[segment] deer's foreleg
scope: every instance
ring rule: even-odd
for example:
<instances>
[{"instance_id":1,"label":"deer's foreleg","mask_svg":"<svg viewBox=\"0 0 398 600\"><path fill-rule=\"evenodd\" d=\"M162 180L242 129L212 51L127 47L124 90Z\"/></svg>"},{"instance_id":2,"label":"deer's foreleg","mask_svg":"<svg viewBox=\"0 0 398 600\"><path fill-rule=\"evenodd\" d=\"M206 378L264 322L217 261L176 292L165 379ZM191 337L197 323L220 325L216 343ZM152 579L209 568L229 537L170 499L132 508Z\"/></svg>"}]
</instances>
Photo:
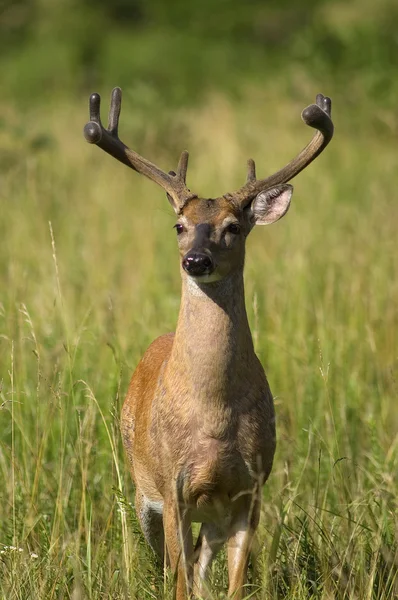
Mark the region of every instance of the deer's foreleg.
<instances>
[{"instance_id":1,"label":"deer's foreleg","mask_svg":"<svg viewBox=\"0 0 398 600\"><path fill-rule=\"evenodd\" d=\"M195 569L194 588L195 594L202 598L212 597L209 593L207 583L210 566L220 548L222 547L226 539L225 531L213 523L203 523L201 527L195 550L197 556L197 560L195 564Z\"/></svg>"},{"instance_id":2,"label":"deer's foreleg","mask_svg":"<svg viewBox=\"0 0 398 600\"><path fill-rule=\"evenodd\" d=\"M244 595L243 587L246 582L247 569L249 556L257 526L258 526L260 510L260 502L255 492L250 506L236 515L231 526L231 534L228 540L228 562L229 584L228 596L236 600L241 600Z\"/></svg>"},{"instance_id":3,"label":"deer's foreleg","mask_svg":"<svg viewBox=\"0 0 398 600\"><path fill-rule=\"evenodd\" d=\"M164 502L163 520L166 545L171 569L176 578L176 600L186 600L192 597L193 575L193 542L190 516L187 510L179 506L177 501L173 497Z\"/></svg>"}]
</instances>

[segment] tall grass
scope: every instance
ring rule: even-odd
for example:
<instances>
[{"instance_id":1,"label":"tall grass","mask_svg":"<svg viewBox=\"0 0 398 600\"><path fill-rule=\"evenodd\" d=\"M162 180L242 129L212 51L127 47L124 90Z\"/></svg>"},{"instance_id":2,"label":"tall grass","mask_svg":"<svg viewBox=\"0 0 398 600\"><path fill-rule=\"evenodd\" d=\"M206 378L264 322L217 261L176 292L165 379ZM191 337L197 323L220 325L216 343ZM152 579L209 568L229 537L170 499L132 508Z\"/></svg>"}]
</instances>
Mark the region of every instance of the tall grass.
<instances>
[{"instance_id":1,"label":"tall grass","mask_svg":"<svg viewBox=\"0 0 398 600\"><path fill-rule=\"evenodd\" d=\"M6 106L7 124L0 132L4 158L1 175L0 334L0 591L2 599L170 598L172 588L141 539L132 507L133 491L123 454L119 430L119 412L132 370L152 338L174 328L179 307L179 280L173 216L161 191L82 140L86 98L77 105L59 105L26 113L22 131L18 115ZM397 513L398 429L397 394L398 258L395 227L398 221L396 141L386 128L377 131L369 102L361 115L340 97L334 99L336 135L329 149L295 181L294 205L281 223L254 231L249 239L246 272L247 305L257 351L267 371L277 410L278 446L273 472L265 488L257 560L247 591L265 599L392 599L398 594ZM166 169L174 166L180 149L188 147L192 155L188 181L194 189L214 197L243 183L246 158L256 157L259 174L276 170L300 149L310 134L299 121L300 110L319 91L305 79L293 102L280 86L250 89L237 105L221 95L211 95L201 107L171 115L164 110L151 123L134 112L133 98L125 97L121 129L125 140ZM216 599L226 587L226 571L222 555L212 572Z\"/></svg>"}]
</instances>

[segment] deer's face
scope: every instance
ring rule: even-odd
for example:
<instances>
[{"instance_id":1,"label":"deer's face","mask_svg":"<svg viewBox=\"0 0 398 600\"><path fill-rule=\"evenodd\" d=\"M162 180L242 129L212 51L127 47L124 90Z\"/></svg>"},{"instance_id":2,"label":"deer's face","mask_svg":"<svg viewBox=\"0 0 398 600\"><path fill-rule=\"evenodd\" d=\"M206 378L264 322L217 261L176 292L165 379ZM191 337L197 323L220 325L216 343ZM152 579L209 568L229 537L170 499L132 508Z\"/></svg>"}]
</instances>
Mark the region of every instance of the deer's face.
<instances>
[{"instance_id":1,"label":"deer's face","mask_svg":"<svg viewBox=\"0 0 398 600\"><path fill-rule=\"evenodd\" d=\"M233 207L223 197L215 200L194 199L188 203L175 225L182 267L189 276L204 282L211 282L220 280L236 269L243 268L245 240L250 228L246 214Z\"/></svg>"},{"instance_id":2,"label":"deer's face","mask_svg":"<svg viewBox=\"0 0 398 600\"><path fill-rule=\"evenodd\" d=\"M235 205L223 197L214 200L194 199L187 203L175 226L177 232L177 236L182 268L191 277L204 283L218 281L236 271L243 270L246 238L255 224L269 224L281 218L288 210L292 193L292 186L284 185L260 193L245 209Z\"/></svg>"}]
</instances>

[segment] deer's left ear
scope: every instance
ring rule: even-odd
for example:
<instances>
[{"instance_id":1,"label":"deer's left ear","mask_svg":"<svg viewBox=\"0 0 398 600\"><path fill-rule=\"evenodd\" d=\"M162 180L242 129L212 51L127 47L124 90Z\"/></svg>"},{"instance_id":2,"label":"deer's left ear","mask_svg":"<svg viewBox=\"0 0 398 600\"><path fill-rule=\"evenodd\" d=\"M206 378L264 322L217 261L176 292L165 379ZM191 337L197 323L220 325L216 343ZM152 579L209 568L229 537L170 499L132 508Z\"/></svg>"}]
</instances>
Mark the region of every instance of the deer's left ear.
<instances>
[{"instance_id":1,"label":"deer's left ear","mask_svg":"<svg viewBox=\"0 0 398 600\"><path fill-rule=\"evenodd\" d=\"M293 191L293 187L288 184L282 184L275 187L260 192L252 202L250 207L251 217L253 225L266 225L277 221L285 215L289 208Z\"/></svg>"}]
</instances>

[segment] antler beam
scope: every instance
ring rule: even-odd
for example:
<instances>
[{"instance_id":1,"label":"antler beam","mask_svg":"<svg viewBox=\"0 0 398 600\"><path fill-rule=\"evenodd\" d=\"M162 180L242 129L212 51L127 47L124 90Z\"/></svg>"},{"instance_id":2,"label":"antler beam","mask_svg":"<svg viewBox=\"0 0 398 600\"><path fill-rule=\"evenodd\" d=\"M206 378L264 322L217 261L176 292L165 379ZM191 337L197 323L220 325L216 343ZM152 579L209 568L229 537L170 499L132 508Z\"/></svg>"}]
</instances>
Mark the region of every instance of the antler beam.
<instances>
[{"instance_id":1,"label":"antler beam","mask_svg":"<svg viewBox=\"0 0 398 600\"><path fill-rule=\"evenodd\" d=\"M89 105L90 121L84 126L84 137L90 143L95 144L122 163L155 182L165 190L172 205L177 213L181 211L186 202L196 196L186 187L186 174L188 163L188 152L184 151L181 155L176 175L173 176L163 171L148 160L126 146L118 137L118 128L122 96L121 89L117 87L112 91L107 130L103 127L100 117L100 94L94 93L90 96Z\"/></svg>"},{"instance_id":2,"label":"antler beam","mask_svg":"<svg viewBox=\"0 0 398 600\"><path fill-rule=\"evenodd\" d=\"M334 127L331 118L331 99L319 93L316 98L316 104L312 104L303 110L301 117L305 124L318 130L307 146L289 163L286 166L267 178L260 180L256 180L256 171L253 159L248 159L248 172L246 184L236 191L225 195L229 200L242 206L247 205L257 194L266 189L282 183L286 183L294 177L310 164L325 148L333 137Z\"/></svg>"}]
</instances>

